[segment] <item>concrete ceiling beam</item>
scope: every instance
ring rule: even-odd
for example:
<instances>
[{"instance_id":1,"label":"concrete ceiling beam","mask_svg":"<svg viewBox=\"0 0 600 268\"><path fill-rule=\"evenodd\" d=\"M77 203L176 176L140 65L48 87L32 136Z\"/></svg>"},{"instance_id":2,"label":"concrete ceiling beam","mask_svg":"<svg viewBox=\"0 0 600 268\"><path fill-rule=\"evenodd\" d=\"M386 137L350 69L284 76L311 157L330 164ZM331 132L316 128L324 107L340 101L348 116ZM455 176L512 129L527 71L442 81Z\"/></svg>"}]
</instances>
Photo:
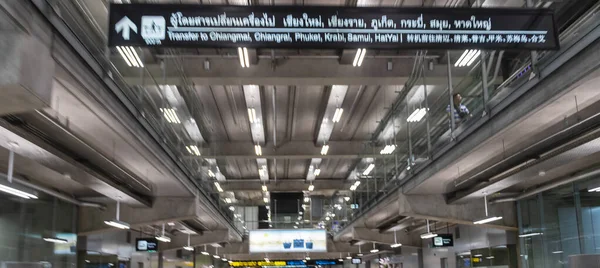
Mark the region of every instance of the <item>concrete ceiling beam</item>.
<instances>
[{"instance_id":1,"label":"concrete ceiling beam","mask_svg":"<svg viewBox=\"0 0 600 268\"><path fill-rule=\"evenodd\" d=\"M203 245L207 245L224 243L228 243L234 241L235 237L231 234L230 230L216 230L214 231L204 232L200 235L194 234L190 235L190 241L189 245L193 247L199 247L198 250L203 250ZM159 249L162 251L167 251L181 249L188 244L188 235L184 233L179 233L175 236L171 236L171 242L167 243L159 242Z\"/></svg>"},{"instance_id":2,"label":"concrete ceiling beam","mask_svg":"<svg viewBox=\"0 0 600 268\"><path fill-rule=\"evenodd\" d=\"M196 220L209 231L221 230L227 226L224 222L219 222L216 218L208 205L203 203L199 198L187 197L159 197L154 200L152 208L136 208L121 204L120 209L120 220L129 223L132 229L138 228L149 225L188 220ZM116 203L108 205L106 210L101 210L82 207L79 214L79 235L85 235L110 231L115 229L105 224L104 221L116 219ZM241 236L234 232L228 241L241 241Z\"/></svg>"},{"instance_id":3,"label":"concrete ceiling beam","mask_svg":"<svg viewBox=\"0 0 600 268\"><path fill-rule=\"evenodd\" d=\"M204 65L204 59L193 58L182 61L182 67L186 75L186 79L189 83L203 85L337 85L402 85L407 81L412 70L412 59L395 62L392 70L387 70L388 58L366 58L362 67L354 67L350 65L340 65L337 59L323 58L294 58L282 60L275 66L269 61L259 61L257 65L253 65L249 68L241 68L237 58L222 58L211 60L210 69L197 68ZM129 85L153 85L157 83L175 85L183 85L183 78L178 74L179 70L174 66L167 65L164 76L160 64L146 64L146 68L154 79L143 77L133 68L118 68ZM445 64L434 64L434 69L428 72L427 83L436 84L443 84L447 83ZM114 59L117 65L124 64L121 59ZM456 76L465 75L460 73L452 74Z\"/></svg>"},{"instance_id":4,"label":"concrete ceiling beam","mask_svg":"<svg viewBox=\"0 0 600 268\"><path fill-rule=\"evenodd\" d=\"M485 218L485 212L483 199L480 201L454 205L447 204L445 198L441 195L409 195L399 194L398 204L400 203L399 214L417 219L427 219L440 222L445 222L459 224L473 225L473 221ZM482 224L481 227L493 228L513 231L518 230L515 209L513 203L503 203L499 204L491 205L488 208L490 216L502 216L502 219L488 224Z\"/></svg>"}]
</instances>

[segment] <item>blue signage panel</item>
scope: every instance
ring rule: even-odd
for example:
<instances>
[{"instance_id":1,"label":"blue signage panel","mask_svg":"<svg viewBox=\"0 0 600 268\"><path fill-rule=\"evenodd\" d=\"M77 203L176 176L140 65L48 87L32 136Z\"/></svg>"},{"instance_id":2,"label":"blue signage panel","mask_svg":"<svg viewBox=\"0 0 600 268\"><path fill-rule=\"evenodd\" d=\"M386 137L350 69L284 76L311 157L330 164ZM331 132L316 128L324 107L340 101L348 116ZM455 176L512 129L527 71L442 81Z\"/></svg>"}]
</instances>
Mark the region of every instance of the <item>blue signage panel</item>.
<instances>
[{"instance_id":1,"label":"blue signage panel","mask_svg":"<svg viewBox=\"0 0 600 268\"><path fill-rule=\"evenodd\" d=\"M297 48L365 48L388 49L465 49L476 48L499 49L559 49L558 39L552 9L463 8L390 8L291 6L224 6L168 4L110 4L109 46L213 47Z\"/></svg>"}]
</instances>

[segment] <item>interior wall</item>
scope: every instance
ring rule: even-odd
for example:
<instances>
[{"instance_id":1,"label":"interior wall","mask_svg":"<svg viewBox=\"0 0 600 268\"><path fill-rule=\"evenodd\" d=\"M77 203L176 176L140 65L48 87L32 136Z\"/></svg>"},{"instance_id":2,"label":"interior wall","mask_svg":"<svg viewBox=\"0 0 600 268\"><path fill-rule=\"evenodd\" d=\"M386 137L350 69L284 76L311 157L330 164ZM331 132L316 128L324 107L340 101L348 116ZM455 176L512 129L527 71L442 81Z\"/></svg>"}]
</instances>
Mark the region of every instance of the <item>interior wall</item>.
<instances>
[{"instance_id":1,"label":"interior wall","mask_svg":"<svg viewBox=\"0 0 600 268\"><path fill-rule=\"evenodd\" d=\"M38 199L25 199L2 193L0 194L0 267L46 267L50 265L54 268L73 268L76 263L76 236L75 223L77 208L72 205L42 194L38 195ZM57 237L69 240L67 244L55 244L41 239L48 236Z\"/></svg>"},{"instance_id":2,"label":"interior wall","mask_svg":"<svg viewBox=\"0 0 600 268\"><path fill-rule=\"evenodd\" d=\"M512 245L516 244L516 233L502 230L468 225L460 225L449 228L447 232L438 232L438 234L449 233L453 235L454 241L454 247L432 248L432 239L423 240L423 267L432 268L442 268L442 259L445 258L447 263L446 268L452 268L463 267L457 263L457 255L462 253L469 252L473 249L487 248L491 248L508 245Z\"/></svg>"}]
</instances>

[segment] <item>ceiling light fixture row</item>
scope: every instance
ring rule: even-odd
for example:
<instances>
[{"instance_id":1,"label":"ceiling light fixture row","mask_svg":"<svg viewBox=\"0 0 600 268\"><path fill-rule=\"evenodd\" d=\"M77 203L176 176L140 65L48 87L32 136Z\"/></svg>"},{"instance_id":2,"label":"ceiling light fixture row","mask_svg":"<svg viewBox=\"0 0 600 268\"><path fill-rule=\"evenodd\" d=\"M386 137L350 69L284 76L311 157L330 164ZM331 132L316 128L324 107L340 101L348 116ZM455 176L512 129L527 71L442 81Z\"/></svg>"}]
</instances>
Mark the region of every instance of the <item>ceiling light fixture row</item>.
<instances>
[{"instance_id":1,"label":"ceiling light fixture row","mask_svg":"<svg viewBox=\"0 0 600 268\"><path fill-rule=\"evenodd\" d=\"M336 123L339 122L343 113L343 108L336 108L335 112L332 119L332 122Z\"/></svg>"},{"instance_id":2,"label":"ceiling light fixture row","mask_svg":"<svg viewBox=\"0 0 600 268\"><path fill-rule=\"evenodd\" d=\"M220 185L218 181L216 181L214 182L215 188L216 188L218 192L223 192L223 190Z\"/></svg>"},{"instance_id":3,"label":"ceiling light fixture row","mask_svg":"<svg viewBox=\"0 0 600 268\"><path fill-rule=\"evenodd\" d=\"M365 176L369 175L374 168L375 166L376 165L372 163L363 171L363 175L365 175Z\"/></svg>"},{"instance_id":4,"label":"ceiling light fixture row","mask_svg":"<svg viewBox=\"0 0 600 268\"><path fill-rule=\"evenodd\" d=\"M313 182L311 182L308 188L308 191L313 191L314 189L314 185L311 183Z\"/></svg>"},{"instance_id":5,"label":"ceiling light fixture row","mask_svg":"<svg viewBox=\"0 0 600 268\"><path fill-rule=\"evenodd\" d=\"M477 58L481 53L481 51L479 50L465 50L460 57L456 62L454 66L457 67L471 66L471 65Z\"/></svg>"},{"instance_id":6,"label":"ceiling light fixture row","mask_svg":"<svg viewBox=\"0 0 600 268\"><path fill-rule=\"evenodd\" d=\"M120 221L120 200L117 200L116 207L116 216L114 220L108 221L104 221L104 223L110 226L121 229L130 229L130 224L122 221Z\"/></svg>"},{"instance_id":7,"label":"ceiling light fixture row","mask_svg":"<svg viewBox=\"0 0 600 268\"><path fill-rule=\"evenodd\" d=\"M255 152L255 153L257 156L261 156L262 154L262 149L260 145L256 145L254 146Z\"/></svg>"},{"instance_id":8,"label":"ceiling light fixture row","mask_svg":"<svg viewBox=\"0 0 600 268\"><path fill-rule=\"evenodd\" d=\"M143 68L144 66L138 55L136 50L133 47L129 46L126 47L122 46L117 46L116 48L123 59L129 67L134 67Z\"/></svg>"},{"instance_id":9,"label":"ceiling light fixture row","mask_svg":"<svg viewBox=\"0 0 600 268\"><path fill-rule=\"evenodd\" d=\"M252 124L256 122L258 122L257 119L256 115L256 111L255 108L248 108L249 123L250 122Z\"/></svg>"},{"instance_id":10,"label":"ceiling light fixture row","mask_svg":"<svg viewBox=\"0 0 600 268\"><path fill-rule=\"evenodd\" d=\"M199 156L201 156L201 153L199 149L196 145L189 145L187 146L186 147L186 148L189 154Z\"/></svg>"},{"instance_id":11,"label":"ceiling light fixture row","mask_svg":"<svg viewBox=\"0 0 600 268\"><path fill-rule=\"evenodd\" d=\"M480 220L473 221L474 224L483 224L499 220L503 218L502 216L489 216L488 214L488 210L487 195L484 194L484 198L485 214L485 218L484 218Z\"/></svg>"},{"instance_id":12,"label":"ceiling light fixture row","mask_svg":"<svg viewBox=\"0 0 600 268\"><path fill-rule=\"evenodd\" d=\"M188 232L188 235L187 246L184 246L183 249L189 251L194 251L194 246L193 248L190 244L190 235Z\"/></svg>"},{"instance_id":13,"label":"ceiling light fixture row","mask_svg":"<svg viewBox=\"0 0 600 268\"><path fill-rule=\"evenodd\" d=\"M394 244L390 245L391 248L396 248L402 246L402 244L397 242L397 239L396 230L394 230Z\"/></svg>"},{"instance_id":14,"label":"ceiling light fixture row","mask_svg":"<svg viewBox=\"0 0 600 268\"><path fill-rule=\"evenodd\" d=\"M359 67L361 66L364 59L366 53L366 49L364 48L359 48L356 53L353 62L353 66L355 67Z\"/></svg>"},{"instance_id":15,"label":"ceiling light fixture row","mask_svg":"<svg viewBox=\"0 0 600 268\"><path fill-rule=\"evenodd\" d=\"M380 152L380 154L385 155L387 155L391 154L395 151L396 147L397 146L392 144L390 145L386 145Z\"/></svg>"},{"instance_id":16,"label":"ceiling light fixture row","mask_svg":"<svg viewBox=\"0 0 600 268\"><path fill-rule=\"evenodd\" d=\"M177 114L173 108L160 108L160 110L167 121L167 122L175 124L177 124L181 123L180 119L178 118Z\"/></svg>"},{"instance_id":17,"label":"ceiling light fixture row","mask_svg":"<svg viewBox=\"0 0 600 268\"><path fill-rule=\"evenodd\" d=\"M327 155L329 149L329 145L325 144L322 147L321 151L321 155Z\"/></svg>"},{"instance_id":18,"label":"ceiling light fixture row","mask_svg":"<svg viewBox=\"0 0 600 268\"><path fill-rule=\"evenodd\" d=\"M238 54L240 62L242 68L246 68L250 67L249 62L248 49L245 47L238 47Z\"/></svg>"},{"instance_id":19,"label":"ceiling light fixture row","mask_svg":"<svg viewBox=\"0 0 600 268\"><path fill-rule=\"evenodd\" d=\"M427 239L431 238L436 237L439 235L431 231L430 228L429 220L427 219L426 218L427 232L425 233L420 235L421 239Z\"/></svg>"},{"instance_id":20,"label":"ceiling light fixture row","mask_svg":"<svg viewBox=\"0 0 600 268\"><path fill-rule=\"evenodd\" d=\"M427 109L425 108L419 108L415 110L411 113L411 115L407 118L407 122L418 122L423 119L427 112Z\"/></svg>"},{"instance_id":21,"label":"ceiling light fixture row","mask_svg":"<svg viewBox=\"0 0 600 268\"><path fill-rule=\"evenodd\" d=\"M320 168L316 168L314 171L314 176L319 176L321 172L321 169Z\"/></svg>"},{"instance_id":22,"label":"ceiling light fixture row","mask_svg":"<svg viewBox=\"0 0 600 268\"><path fill-rule=\"evenodd\" d=\"M355 191L360 184L360 181L358 180L356 180L352 185L350 188L351 191Z\"/></svg>"},{"instance_id":23,"label":"ceiling light fixture row","mask_svg":"<svg viewBox=\"0 0 600 268\"><path fill-rule=\"evenodd\" d=\"M160 236L156 236L155 238L159 241L167 243L171 242L171 238L165 235L165 225L163 222L162 227L162 232Z\"/></svg>"}]
</instances>

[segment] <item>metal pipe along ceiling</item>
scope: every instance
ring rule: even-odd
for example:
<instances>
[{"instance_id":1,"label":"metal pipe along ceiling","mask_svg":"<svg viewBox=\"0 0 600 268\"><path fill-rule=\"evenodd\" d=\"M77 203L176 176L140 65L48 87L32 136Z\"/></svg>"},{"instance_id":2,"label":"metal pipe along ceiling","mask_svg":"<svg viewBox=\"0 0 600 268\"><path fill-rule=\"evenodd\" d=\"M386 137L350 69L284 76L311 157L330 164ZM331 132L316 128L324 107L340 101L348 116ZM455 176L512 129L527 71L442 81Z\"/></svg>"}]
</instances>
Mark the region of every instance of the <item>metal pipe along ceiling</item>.
<instances>
[{"instance_id":1,"label":"metal pipe along ceiling","mask_svg":"<svg viewBox=\"0 0 600 268\"><path fill-rule=\"evenodd\" d=\"M565 184L585 179L593 177L600 175L600 165L588 170L576 174L576 175L553 181L535 189L528 191L512 197L503 198L499 198L489 202L489 204L492 204L506 202L511 202L520 200L537 194L554 188Z\"/></svg>"}]
</instances>

